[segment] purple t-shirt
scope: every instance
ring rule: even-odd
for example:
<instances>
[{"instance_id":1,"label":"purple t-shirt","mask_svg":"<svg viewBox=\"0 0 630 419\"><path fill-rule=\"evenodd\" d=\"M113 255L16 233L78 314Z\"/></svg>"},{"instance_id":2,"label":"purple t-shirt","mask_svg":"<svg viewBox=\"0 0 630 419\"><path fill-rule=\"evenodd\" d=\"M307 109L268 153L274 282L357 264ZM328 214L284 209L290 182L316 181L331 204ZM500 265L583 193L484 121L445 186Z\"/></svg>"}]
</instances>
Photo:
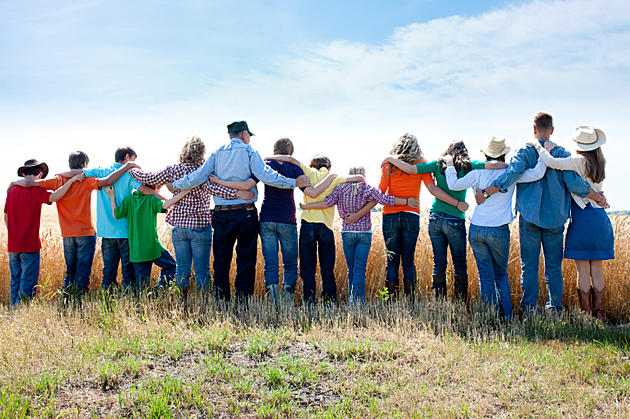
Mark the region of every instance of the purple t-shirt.
<instances>
[{"instance_id":1,"label":"purple t-shirt","mask_svg":"<svg viewBox=\"0 0 630 419\"><path fill-rule=\"evenodd\" d=\"M294 198L294 189L282 189L267 185L265 185L264 192L264 198L261 206L260 217L260 222L273 222L291 224L296 225L296 210ZM264 162L285 177L292 178L296 178L304 174L301 168L290 163L281 163L275 160L268 160Z\"/></svg>"}]
</instances>

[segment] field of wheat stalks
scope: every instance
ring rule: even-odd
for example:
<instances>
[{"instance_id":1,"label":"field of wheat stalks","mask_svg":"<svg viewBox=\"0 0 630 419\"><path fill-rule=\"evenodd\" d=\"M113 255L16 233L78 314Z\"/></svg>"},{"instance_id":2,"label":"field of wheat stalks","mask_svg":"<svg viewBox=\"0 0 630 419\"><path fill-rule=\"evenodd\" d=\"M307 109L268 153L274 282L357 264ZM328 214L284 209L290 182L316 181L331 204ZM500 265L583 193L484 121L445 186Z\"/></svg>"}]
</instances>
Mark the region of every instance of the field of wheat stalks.
<instances>
[{"instance_id":1,"label":"field of wheat stalks","mask_svg":"<svg viewBox=\"0 0 630 419\"><path fill-rule=\"evenodd\" d=\"M627 279L627 274L630 270L630 246L627 242L630 238L630 217L622 215L612 215L611 219L615 233L615 251L616 259L604 262L604 271L606 283L606 297L605 313L608 319L615 321L627 321L630 317L630 283ZM42 239L41 272L39 282L38 297L54 297L62 283L65 272L62 242L55 209L48 207L43 209L40 233ZM381 213L373 213L373 235L372 246L368 261L366 280L366 293L369 298L379 298L379 292L384 286L386 251L381 229ZM431 284L432 264L432 251L427 232L428 213L422 213L421 218L421 231L415 255L418 278L419 293L429 292ZM511 235L510 258L508 268L512 294L512 301L517 312L521 295L519 280L520 276L520 263L518 241L518 223L513 222L511 226ZM6 229L3 225L0 234L0 301L7 304L9 300L10 278L8 256L6 249ZM348 290L346 268L341 242L341 235L337 232L340 226L336 224L335 233L337 254L335 270L339 299L343 300L347 298ZM563 305L573 306L578 305L576 287L576 271L573 261L565 260L563 264L564 288ZM469 294L472 299L479 297L479 287L478 276L472 250L468 247ZM99 240L95 256L90 284L91 289L98 288L101 279L102 263ZM159 235L164 246L174 254L170 237L170 229L162 214L158 220ZM263 258L259 248L255 290L257 295L264 295ZM539 279L541 294L539 303L544 304L546 296L543 272L543 261L541 256ZM231 279L234 278L235 268L233 260ZM297 293L301 292L301 284L298 280ZM154 276L158 272L154 266Z\"/></svg>"}]
</instances>

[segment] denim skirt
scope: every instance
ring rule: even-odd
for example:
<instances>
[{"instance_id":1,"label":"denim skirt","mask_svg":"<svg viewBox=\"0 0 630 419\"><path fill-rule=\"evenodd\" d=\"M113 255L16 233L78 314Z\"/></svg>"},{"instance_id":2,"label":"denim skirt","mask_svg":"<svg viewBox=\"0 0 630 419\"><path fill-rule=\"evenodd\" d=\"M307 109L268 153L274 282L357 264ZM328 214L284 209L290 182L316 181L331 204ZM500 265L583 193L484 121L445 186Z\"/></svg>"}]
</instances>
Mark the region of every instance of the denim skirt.
<instances>
[{"instance_id":1,"label":"denim skirt","mask_svg":"<svg viewBox=\"0 0 630 419\"><path fill-rule=\"evenodd\" d=\"M565 242L565 248L564 257L568 259L581 260L603 260L614 259L614 232L609 218L606 212L603 208L595 208L588 204L584 209L580 208L572 199L571 206L571 221L568 227Z\"/></svg>"}]
</instances>

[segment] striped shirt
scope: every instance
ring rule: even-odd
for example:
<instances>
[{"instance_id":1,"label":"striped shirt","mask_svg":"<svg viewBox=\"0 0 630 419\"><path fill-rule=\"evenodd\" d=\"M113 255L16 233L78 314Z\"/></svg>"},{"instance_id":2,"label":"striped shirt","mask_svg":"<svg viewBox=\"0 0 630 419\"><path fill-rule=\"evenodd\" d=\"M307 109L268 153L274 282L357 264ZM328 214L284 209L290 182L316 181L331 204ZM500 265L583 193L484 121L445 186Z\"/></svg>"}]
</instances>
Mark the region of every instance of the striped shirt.
<instances>
[{"instance_id":1,"label":"striped shirt","mask_svg":"<svg viewBox=\"0 0 630 419\"><path fill-rule=\"evenodd\" d=\"M166 222L175 227L186 228L202 228L212 224L211 199L212 195L227 199L235 199L237 190L206 181L194 189L187 195L171 207L168 211L166 218ZM144 184L153 185L162 185L166 183L171 183L196 170L200 165L189 163L181 163L172 166L168 166L163 170L151 173L144 172L136 169L129 170L129 174L136 180Z\"/></svg>"}]
</instances>

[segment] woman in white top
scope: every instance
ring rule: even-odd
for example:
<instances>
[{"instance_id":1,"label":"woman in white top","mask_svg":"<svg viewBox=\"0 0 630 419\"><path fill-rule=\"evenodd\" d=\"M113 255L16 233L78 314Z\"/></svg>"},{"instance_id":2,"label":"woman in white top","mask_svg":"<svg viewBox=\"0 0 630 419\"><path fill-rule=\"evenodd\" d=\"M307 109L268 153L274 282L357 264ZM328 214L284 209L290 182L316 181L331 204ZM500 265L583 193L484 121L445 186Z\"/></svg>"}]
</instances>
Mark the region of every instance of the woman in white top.
<instances>
[{"instance_id":1,"label":"woman in white top","mask_svg":"<svg viewBox=\"0 0 630 419\"><path fill-rule=\"evenodd\" d=\"M508 319L512 317L511 291L507 271L507 266L509 257L510 237L509 223L514 219L512 200L515 188L513 183L506 192L492 195L483 204L476 206L471 219L469 231L469 241L473 251L479 272L480 292L483 302L494 305L498 303L501 315ZM449 189L455 191L470 188L484 190L497 178L504 173L506 169L496 170L475 170L458 179L457 174L449 158L445 160L447 168L445 173ZM511 149L505 145L505 139L497 140L493 137L482 151L485 155L487 161L496 160L505 162L505 156ZM546 167L540 160L535 167L525 171L518 181L520 183L532 182L540 179L545 175Z\"/></svg>"},{"instance_id":2,"label":"woman in white top","mask_svg":"<svg viewBox=\"0 0 630 419\"><path fill-rule=\"evenodd\" d=\"M571 219L566 236L564 258L574 259L578 273L577 286L579 299L582 310L593 313L598 319L602 318L605 286L602 267L602 260L614 259L614 232L610 221L604 209L592 200L573 195L571 210ZM605 177L605 160L600 146L605 143L606 137L601 130L587 126L580 126L575 129L572 140L577 143L577 155L563 158L553 158L549 152L556 146L553 142L547 141L544 148L536 144L541 159L548 167L559 170L572 170L579 174L596 192L602 192L602 183Z\"/></svg>"}]
</instances>

